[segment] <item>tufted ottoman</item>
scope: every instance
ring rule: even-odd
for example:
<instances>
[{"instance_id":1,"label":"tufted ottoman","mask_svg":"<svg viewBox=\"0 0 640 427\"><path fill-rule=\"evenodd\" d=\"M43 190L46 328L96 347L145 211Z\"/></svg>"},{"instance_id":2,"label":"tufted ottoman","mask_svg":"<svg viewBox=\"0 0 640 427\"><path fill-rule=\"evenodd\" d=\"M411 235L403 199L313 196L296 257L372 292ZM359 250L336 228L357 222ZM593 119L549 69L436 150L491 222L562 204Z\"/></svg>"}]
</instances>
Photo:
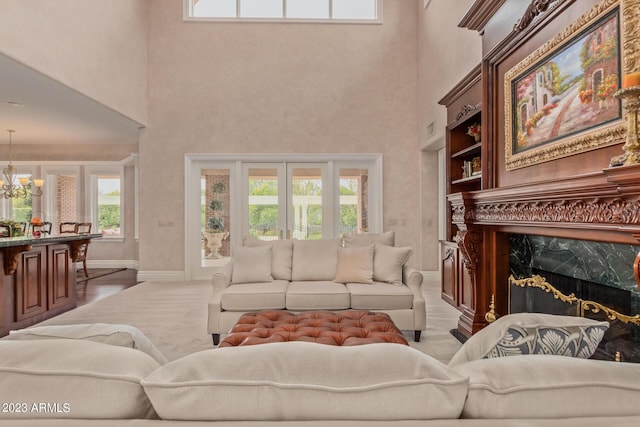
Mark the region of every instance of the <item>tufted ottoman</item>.
<instances>
[{"instance_id":1,"label":"tufted ottoman","mask_svg":"<svg viewBox=\"0 0 640 427\"><path fill-rule=\"evenodd\" d=\"M288 341L305 341L340 346L347 346L374 343L396 343L408 345L406 340L387 314L355 310L339 312L315 311L296 313L280 310L253 312L241 316L228 335L220 342L219 347L235 346Z\"/></svg>"}]
</instances>

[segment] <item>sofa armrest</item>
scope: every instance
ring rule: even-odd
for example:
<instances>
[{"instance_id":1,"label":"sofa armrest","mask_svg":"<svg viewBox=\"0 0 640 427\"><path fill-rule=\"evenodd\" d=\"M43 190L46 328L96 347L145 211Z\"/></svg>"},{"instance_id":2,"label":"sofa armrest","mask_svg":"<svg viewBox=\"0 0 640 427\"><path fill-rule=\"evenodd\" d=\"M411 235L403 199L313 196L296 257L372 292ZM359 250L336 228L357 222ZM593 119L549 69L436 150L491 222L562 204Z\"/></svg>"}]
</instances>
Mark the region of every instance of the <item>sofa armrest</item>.
<instances>
[{"instance_id":1,"label":"sofa armrest","mask_svg":"<svg viewBox=\"0 0 640 427\"><path fill-rule=\"evenodd\" d=\"M233 260L230 260L216 272L213 275L211 280L214 290L214 294L216 290L222 290L230 285L231 281L232 274L233 268Z\"/></svg>"},{"instance_id":2,"label":"sofa armrest","mask_svg":"<svg viewBox=\"0 0 640 427\"><path fill-rule=\"evenodd\" d=\"M421 272L414 268L406 265L403 268L403 283L410 288L414 296L413 300L414 322L414 329L418 331L426 329L426 303L422 291L423 276Z\"/></svg>"}]
</instances>

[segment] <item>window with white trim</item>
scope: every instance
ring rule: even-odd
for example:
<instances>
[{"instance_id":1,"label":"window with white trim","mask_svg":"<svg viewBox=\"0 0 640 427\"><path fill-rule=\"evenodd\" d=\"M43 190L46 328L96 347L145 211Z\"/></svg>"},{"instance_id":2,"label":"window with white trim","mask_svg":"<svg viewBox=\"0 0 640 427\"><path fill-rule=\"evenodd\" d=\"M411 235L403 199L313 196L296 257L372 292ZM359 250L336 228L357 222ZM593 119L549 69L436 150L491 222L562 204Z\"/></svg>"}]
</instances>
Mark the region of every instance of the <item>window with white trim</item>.
<instances>
[{"instance_id":1,"label":"window with white trim","mask_svg":"<svg viewBox=\"0 0 640 427\"><path fill-rule=\"evenodd\" d=\"M262 20L275 21L343 22L380 23L382 19L382 0L184 0L185 4L184 20Z\"/></svg>"},{"instance_id":2,"label":"window with white trim","mask_svg":"<svg viewBox=\"0 0 640 427\"><path fill-rule=\"evenodd\" d=\"M103 238L111 238L120 239L124 238L124 167L100 168L92 168L86 170L88 177L87 181L89 184L89 195L88 200L90 201L89 212L90 219L93 226L92 231L103 234Z\"/></svg>"}]
</instances>

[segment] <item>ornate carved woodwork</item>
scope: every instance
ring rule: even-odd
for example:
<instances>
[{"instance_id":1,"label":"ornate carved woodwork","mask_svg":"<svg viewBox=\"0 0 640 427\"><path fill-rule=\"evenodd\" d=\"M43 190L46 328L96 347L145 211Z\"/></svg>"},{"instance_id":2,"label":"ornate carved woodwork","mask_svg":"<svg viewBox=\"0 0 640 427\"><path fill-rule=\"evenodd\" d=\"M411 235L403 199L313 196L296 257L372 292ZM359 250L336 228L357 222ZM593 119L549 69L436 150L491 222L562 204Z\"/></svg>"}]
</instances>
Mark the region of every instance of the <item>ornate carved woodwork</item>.
<instances>
[{"instance_id":1,"label":"ornate carved woodwork","mask_svg":"<svg viewBox=\"0 0 640 427\"><path fill-rule=\"evenodd\" d=\"M19 245L21 246L16 246L0 248L2 254L4 271L4 275L11 275L15 273L17 269L20 258L20 253L31 250L32 246L30 245Z\"/></svg>"},{"instance_id":2,"label":"ornate carved woodwork","mask_svg":"<svg viewBox=\"0 0 640 427\"><path fill-rule=\"evenodd\" d=\"M471 105L467 104L463 106L461 110L456 117L456 121L458 121L470 114L477 112L481 108L480 105Z\"/></svg>"},{"instance_id":3,"label":"ornate carved woodwork","mask_svg":"<svg viewBox=\"0 0 640 427\"><path fill-rule=\"evenodd\" d=\"M67 243L70 249L70 255L71 259L75 262L79 259L85 256L90 239L84 239L80 240L74 240Z\"/></svg>"},{"instance_id":4,"label":"ornate carved woodwork","mask_svg":"<svg viewBox=\"0 0 640 427\"><path fill-rule=\"evenodd\" d=\"M550 7L554 8L558 6L566 0L532 0L521 19L517 21L514 27L514 31L520 32L524 30L540 15L545 13Z\"/></svg>"}]
</instances>

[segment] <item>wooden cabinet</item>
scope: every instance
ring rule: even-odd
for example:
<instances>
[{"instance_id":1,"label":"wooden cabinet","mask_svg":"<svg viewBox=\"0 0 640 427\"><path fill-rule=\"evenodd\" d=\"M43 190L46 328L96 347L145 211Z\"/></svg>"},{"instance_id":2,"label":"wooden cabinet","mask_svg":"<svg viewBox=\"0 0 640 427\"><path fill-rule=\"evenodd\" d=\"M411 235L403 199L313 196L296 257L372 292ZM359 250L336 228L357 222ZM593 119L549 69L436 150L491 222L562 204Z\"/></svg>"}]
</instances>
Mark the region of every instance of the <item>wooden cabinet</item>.
<instances>
[{"instance_id":1,"label":"wooden cabinet","mask_svg":"<svg viewBox=\"0 0 640 427\"><path fill-rule=\"evenodd\" d=\"M46 267L46 257L47 255L46 246L38 246L26 252L20 253L20 260L15 275L15 291L16 305L15 322L20 322L43 313L47 312L47 288Z\"/></svg>"},{"instance_id":2,"label":"wooden cabinet","mask_svg":"<svg viewBox=\"0 0 640 427\"><path fill-rule=\"evenodd\" d=\"M482 151L481 133L476 137L469 135L471 129L480 128L482 115L481 108L482 89L481 84L481 68L479 64L441 100L440 104L446 106L447 110L446 147L445 151L446 161L445 179L447 195L478 190L482 189ZM470 275L464 265L463 259L455 239L459 230L452 220L451 203L446 201L446 228L445 239L441 244L442 298L461 311L471 306L473 299L473 289Z\"/></svg>"},{"instance_id":3,"label":"wooden cabinet","mask_svg":"<svg viewBox=\"0 0 640 427\"><path fill-rule=\"evenodd\" d=\"M69 246L64 244L48 246L48 252L47 254L49 266L48 271L48 284L47 288L48 296L48 309L52 310L69 306L75 307L76 301L76 296L75 287L76 281L74 264L71 258Z\"/></svg>"}]
</instances>

